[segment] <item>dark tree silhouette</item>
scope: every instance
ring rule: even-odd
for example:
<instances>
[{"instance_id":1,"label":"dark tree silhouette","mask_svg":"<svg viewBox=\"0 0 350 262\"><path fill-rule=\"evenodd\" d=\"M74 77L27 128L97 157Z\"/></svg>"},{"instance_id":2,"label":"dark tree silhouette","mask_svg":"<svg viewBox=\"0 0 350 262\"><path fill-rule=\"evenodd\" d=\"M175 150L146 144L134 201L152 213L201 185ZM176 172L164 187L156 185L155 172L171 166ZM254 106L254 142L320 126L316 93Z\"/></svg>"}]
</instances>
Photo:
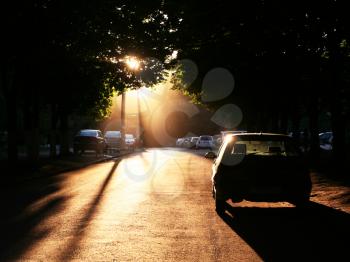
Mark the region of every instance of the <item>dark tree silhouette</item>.
<instances>
[{"instance_id":1,"label":"dark tree silhouette","mask_svg":"<svg viewBox=\"0 0 350 262\"><path fill-rule=\"evenodd\" d=\"M244 115L244 124L249 130L283 132L287 132L288 122L293 122L293 132L299 132L299 122L302 115L309 118L310 148L311 155L317 158L319 152L318 125L320 111L329 111L332 116L332 127L334 134L334 152L337 159L345 156L345 128L349 123L348 119L349 89L349 80L346 75L349 58L348 48L350 28L349 17L346 13L346 1L321 1L316 4L310 1L221 1L213 2L192 1L188 3L184 1L173 1L167 1L169 8L183 19L183 25L179 27L178 33L182 36L177 43L179 50L179 58L193 59L199 67L199 78L185 90L196 97L201 91L201 86L204 75L212 68L221 67L229 69L235 75L236 87L231 96L215 103L208 103L210 107L216 108L231 101L242 108Z\"/></svg>"},{"instance_id":2,"label":"dark tree silhouette","mask_svg":"<svg viewBox=\"0 0 350 262\"><path fill-rule=\"evenodd\" d=\"M145 67L151 63L160 65L147 70L147 76L142 79L145 84L152 84L162 80L163 62L172 51L169 34L169 29L174 21L161 10L162 1L155 1L147 4L136 1L96 1L40 0L22 1L10 1L5 7L0 21L3 27L4 45L2 49L1 70L1 93L5 96L6 103L9 159L16 160L17 156L18 130L18 120L21 124L23 118L28 155L31 160L35 160L38 156L40 113L50 108L51 122L50 145L54 156L57 133L59 134L62 154L68 154L68 126L69 116L76 112L97 118L102 118L107 114L113 92L121 92L127 88L141 86L139 78L127 71L125 64L119 61L126 55L135 55L145 59Z\"/></svg>"}]
</instances>

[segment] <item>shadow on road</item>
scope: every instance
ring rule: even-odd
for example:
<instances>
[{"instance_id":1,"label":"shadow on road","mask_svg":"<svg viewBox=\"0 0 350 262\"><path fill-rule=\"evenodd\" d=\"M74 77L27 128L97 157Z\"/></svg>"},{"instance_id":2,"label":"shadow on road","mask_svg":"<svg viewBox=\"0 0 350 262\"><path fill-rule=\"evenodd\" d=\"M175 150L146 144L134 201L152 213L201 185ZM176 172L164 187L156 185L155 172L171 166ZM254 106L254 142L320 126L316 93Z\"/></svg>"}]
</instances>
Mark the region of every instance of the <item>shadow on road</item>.
<instances>
[{"instance_id":1,"label":"shadow on road","mask_svg":"<svg viewBox=\"0 0 350 262\"><path fill-rule=\"evenodd\" d=\"M60 190L59 182L59 178L55 177L56 178L51 177L42 181L40 185L26 184L1 189L0 198L0 204L2 209L0 221L0 260L3 261L9 259L14 260L38 241L47 235L53 228L48 228L44 231L38 232L30 236L30 232L43 221L47 219L58 212L68 197L53 196L35 209L29 208L35 203L51 195Z\"/></svg>"},{"instance_id":2,"label":"shadow on road","mask_svg":"<svg viewBox=\"0 0 350 262\"><path fill-rule=\"evenodd\" d=\"M12 261L20 259L23 254L42 239L48 235L55 229L55 225L48 227L41 231L33 230L41 223L48 220L51 217L60 213L69 197L63 196L55 195L58 191L62 189L60 184L63 178L59 176L52 176L38 180L34 180L27 183L16 184L9 188L0 188L0 203L2 210L0 218L0 261ZM68 248L62 254L62 262L78 247L80 241L84 235L84 230L88 225L94 214L103 195L103 193L111 179L119 161L116 161L102 185L84 217L78 223L78 227L71 242L68 243Z\"/></svg>"},{"instance_id":3,"label":"shadow on road","mask_svg":"<svg viewBox=\"0 0 350 262\"><path fill-rule=\"evenodd\" d=\"M235 207L227 204L227 212L220 217L245 241L251 246L264 261L340 261L349 256L349 250L348 239L350 231L350 215L346 213L313 202L309 208L305 209L298 209L293 207L275 208Z\"/></svg>"},{"instance_id":4,"label":"shadow on road","mask_svg":"<svg viewBox=\"0 0 350 262\"><path fill-rule=\"evenodd\" d=\"M112 178L115 171L120 161L118 159L113 165L107 176L103 182L98 192L93 200L90 205L85 215L78 221L77 226L73 235L72 239L67 243L66 248L62 252L59 261L68 261L74 253L78 248L85 235L86 231L85 231L92 219L98 208L101 201L103 197L104 192Z\"/></svg>"}]
</instances>

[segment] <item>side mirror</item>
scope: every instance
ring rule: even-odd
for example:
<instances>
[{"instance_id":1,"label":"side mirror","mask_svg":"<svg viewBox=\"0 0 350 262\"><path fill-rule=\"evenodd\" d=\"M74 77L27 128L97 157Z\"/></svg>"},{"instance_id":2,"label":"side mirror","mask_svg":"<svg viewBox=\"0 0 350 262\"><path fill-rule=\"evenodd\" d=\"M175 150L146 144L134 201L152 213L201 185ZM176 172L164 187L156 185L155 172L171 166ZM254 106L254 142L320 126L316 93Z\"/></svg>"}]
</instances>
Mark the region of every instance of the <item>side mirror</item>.
<instances>
[{"instance_id":1,"label":"side mirror","mask_svg":"<svg viewBox=\"0 0 350 262\"><path fill-rule=\"evenodd\" d=\"M212 151L210 151L205 154L205 158L213 159L217 157L216 153Z\"/></svg>"}]
</instances>

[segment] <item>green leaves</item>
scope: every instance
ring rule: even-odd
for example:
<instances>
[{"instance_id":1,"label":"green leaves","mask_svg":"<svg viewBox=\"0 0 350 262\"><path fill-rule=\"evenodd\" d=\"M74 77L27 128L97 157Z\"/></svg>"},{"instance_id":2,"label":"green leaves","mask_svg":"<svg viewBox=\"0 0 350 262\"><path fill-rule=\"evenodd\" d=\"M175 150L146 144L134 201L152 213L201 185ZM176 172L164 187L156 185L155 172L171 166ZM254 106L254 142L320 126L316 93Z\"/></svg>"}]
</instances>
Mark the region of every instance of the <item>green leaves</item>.
<instances>
[{"instance_id":1,"label":"green leaves","mask_svg":"<svg viewBox=\"0 0 350 262\"><path fill-rule=\"evenodd\" d=\"M4 17L5 29L6 49L2 50L5 56L11 56L16 57L18 75L23 76L18 83L29 92L39 89L43 101L48 104L53 103L58 104L69 112L79 111L94 114L99 118L107 115L111 96L114 91L121 92L126 88L139 87L143 84L152 85L164 79L164 62L173 52L170 29L176 30L178 21L163 11L163 1L146 2L142 1L82 0L69 1L65 0L34 0L32 1L18 1L14 4L10 4ZM144 67L141 72L135 73L126 71L125 64L118 61L127 55L135 55L144 61ZM114 59L118 63L112 63L110 59Z\"/></svg>"}]
</instances>

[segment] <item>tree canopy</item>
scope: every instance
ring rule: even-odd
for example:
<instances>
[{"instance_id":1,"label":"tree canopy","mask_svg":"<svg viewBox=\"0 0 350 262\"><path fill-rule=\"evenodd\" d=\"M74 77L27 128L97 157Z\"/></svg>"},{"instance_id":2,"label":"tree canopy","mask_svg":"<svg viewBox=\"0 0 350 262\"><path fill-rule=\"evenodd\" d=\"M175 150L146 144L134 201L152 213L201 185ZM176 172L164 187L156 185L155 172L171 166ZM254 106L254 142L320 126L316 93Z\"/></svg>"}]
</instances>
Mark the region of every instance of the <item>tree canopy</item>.
<instances>
[{"instance_id":1,"label":"tree canopy","mask_svg":"<svg viewBox=\"0 0 350 262\"><path fill-rule=\"evenodd\" d=\"M317 152L318 144L318 119L321 112L331 113L331 125L335 135L334 148L344 152L345 128L348 123L350 94L349 89L349 51L350 23L345 1L335 0L315 1L272 1L266 0L240 1L229 1L221 0L214 3L209 1L175 1L166 1L169 13L176 12L183 21L177 32L181 36L176 43L179 50L178 59L192 59L198 68L198 76L192 84L186 86L186 66L181 67L176 87L185 89L185 91L209 106L217 109L226 104L233 103L239 106L243 112L243 124L248 130L286 132L289 121L294 122L294 129L298 129L301 116L306 115L310 120L310 130L312 134L312 146ZM224 68L230 71L236 80L233 92L223 99L216 101L203 101L205 78L214 68Z\"/></svg>"},{"instance_id":2,"label":"tree canopy","mask_svg":"<svg viewBox=\"0 0 350 262\"><path fill-rule=\"evenodd\" d=\"M331 112L336 141L344 140L344 122L349 113L349 51L350 23L345 1L335 0L325 0L317 3L306 1L236 0L203 1L163 0L148 1L126 0L18 0L8 2L1 17L4 39L1 64L2 90L7 102L7 112L15 114L14 106L27 113L29 120L42 107L51 106L64 115L74 112L88 112L98 118L104 117L108 112L108 107L113 92L121 92L127 88L139 87L143 84L151 85L164 79L164 69L176 69L174 76L175 88L179 88L199 102L216 109L229 103L239 106L243 112L243 125L252 130L286 131L288 121L292 121L296 129L301 115L308 114L316 148L317 119L321 110ZM234 91L217 101L203 101L203 81L214 68L223 68L234 76ZM125 66L125 56L138 56L142 61L142 70L136 73ZM172 59L177 56L178 60L193 61L195 66L176 65Z\"/></svg>"}]
</instances>

